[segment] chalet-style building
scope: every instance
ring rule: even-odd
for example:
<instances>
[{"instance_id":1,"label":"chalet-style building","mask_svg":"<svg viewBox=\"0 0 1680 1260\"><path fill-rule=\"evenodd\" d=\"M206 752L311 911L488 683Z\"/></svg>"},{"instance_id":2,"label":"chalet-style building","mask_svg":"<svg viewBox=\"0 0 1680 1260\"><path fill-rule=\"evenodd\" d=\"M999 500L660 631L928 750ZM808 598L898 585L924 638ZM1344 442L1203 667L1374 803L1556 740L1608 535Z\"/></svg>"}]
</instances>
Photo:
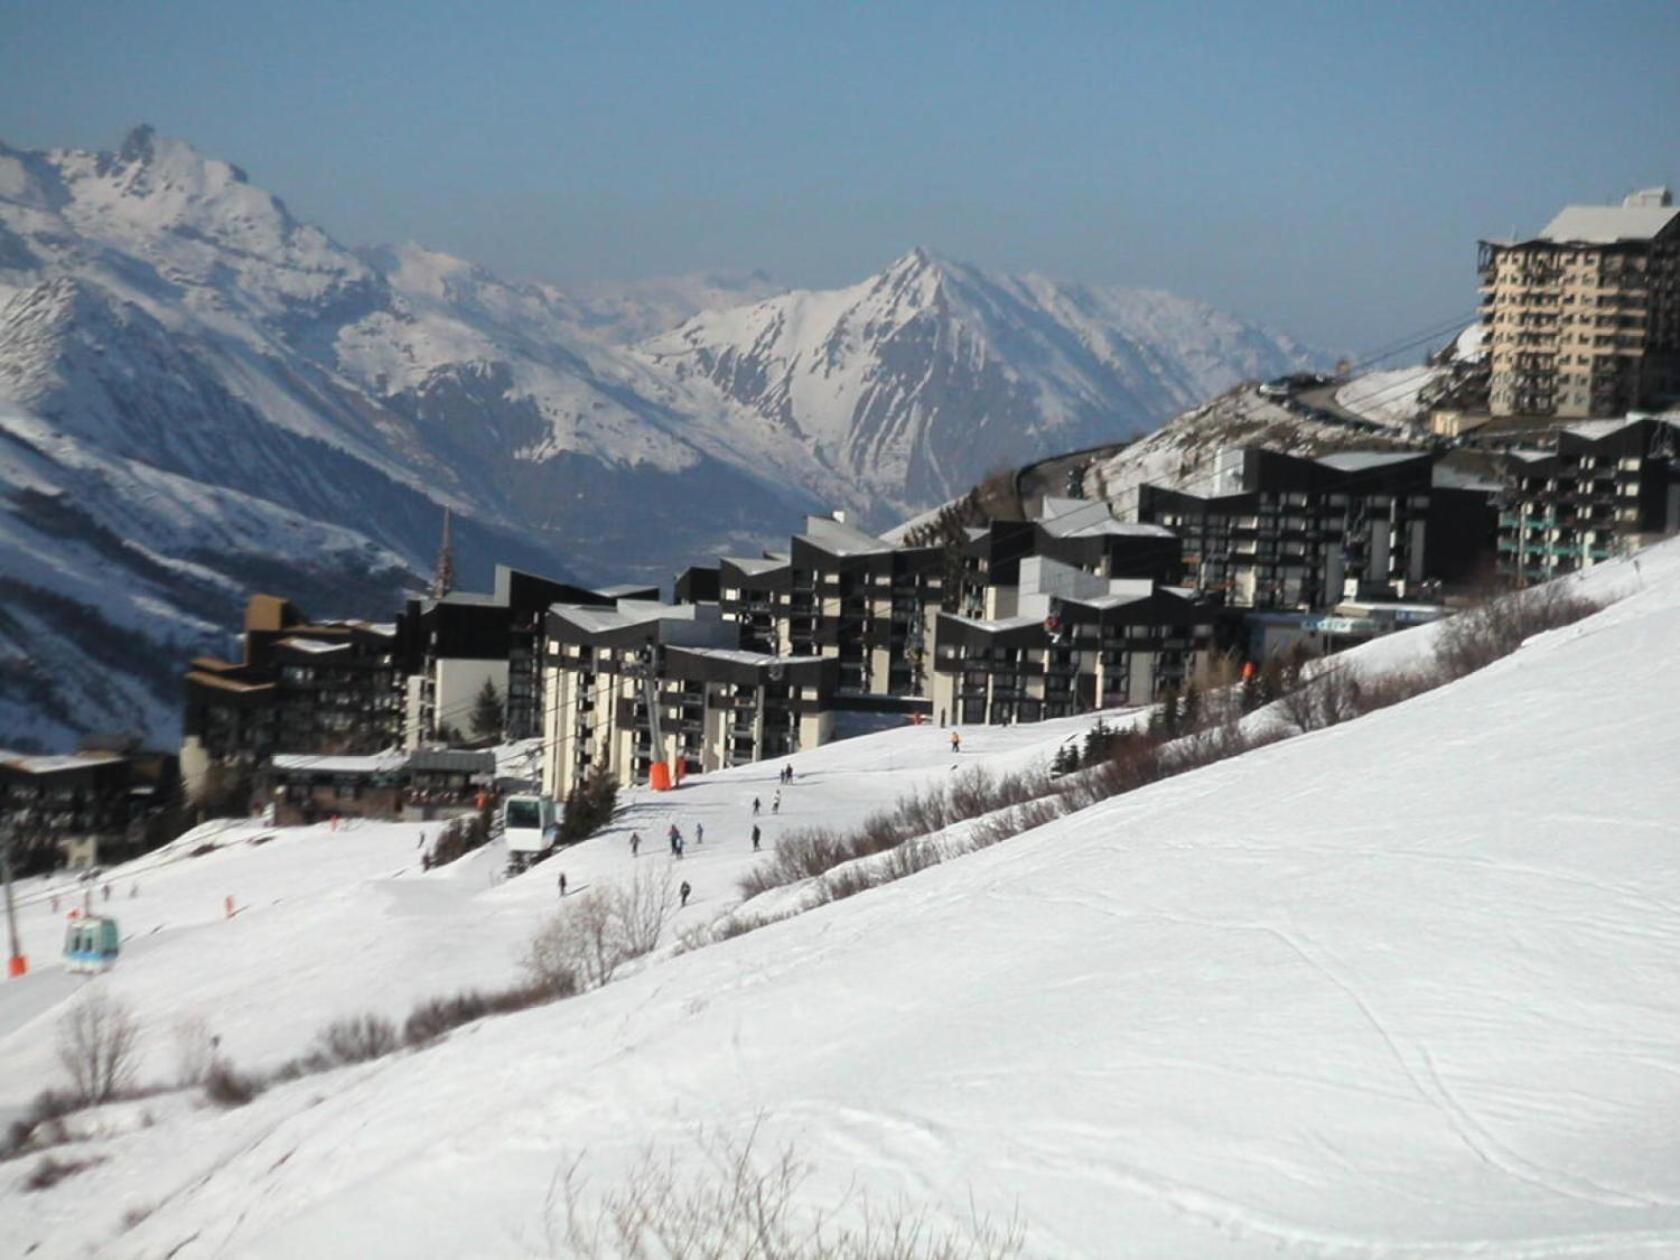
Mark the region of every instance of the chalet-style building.
<instances>
[{"instance_id":1,"label":"chalet-style building","mask_svg":"<svg viewBox=\"0 0 1680 1260\"><path fill-rule=\"evenodd\" d=\"M1183 548L1184 584L1221 596L1232 607L1326 609L1346 598L1409 599L1422 589L1471 580L1490 565L1495 521L1491 485L1477 485L1436 466L1437 457L1427 452L1347 452L1311 459L1256 449L1233 449L1220 456L1209 495L1198 495L1147 484L1138 489L1138 518L1177 533Z\"/></svg>"},{"instance_id":2,"label":"chalet-style building","mask_svg":"<svg viewBox=\"0 0 1680 1260\"><path fill-rule=\"evenodd\" d=\"M1498 522L1499 573L1514 584L1527 585L1594 565L1680 528L1680 425L1657 418L1588 422L1553 432L1550 450L1512 451Z\"/></svg>"}]
</instances>

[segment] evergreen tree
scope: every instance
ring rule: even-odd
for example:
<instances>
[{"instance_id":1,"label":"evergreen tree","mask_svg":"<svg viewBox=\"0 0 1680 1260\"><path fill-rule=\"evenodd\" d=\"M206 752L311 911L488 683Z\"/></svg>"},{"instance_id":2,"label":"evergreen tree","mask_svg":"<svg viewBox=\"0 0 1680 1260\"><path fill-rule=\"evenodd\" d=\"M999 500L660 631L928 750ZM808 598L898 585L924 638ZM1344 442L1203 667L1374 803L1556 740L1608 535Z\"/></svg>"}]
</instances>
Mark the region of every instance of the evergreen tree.
<instances>
[{"instance_id":1,"label":"evergreen tree","mask_svg":"<svg viewBox=\"0 0 1680 1260\"><path fill-rule=\"evenodd\" d=\"M1100 718L1087 734L1079 764L1084 767L1097 765L1107 758L1112 737L1112 732Z\"/></svg>"},{"instance_id":2,"label":"evergreen tree","mask_svg":"<svg viewBox=\"0 0 1680 1260\"><path fill-rule=\"evenodd\" d=\"M500 737L504 722L504 709L502 699L493 682L487 678L476 698L470 719L470 727L477 738Z\"/></svg>"},{"instance_id":3,"label":"evergreen tree","mask_svg":"<svg viewBox=\"0 0 1680 1260\"><path fill-rule=\"evenodd\" d=\"M1179 729L1187 733L1192 733L1199 729L1201 702L1200 690L1193 678L1186 686L1179 718Z\"/></svg>"},{"instance_id":4,"label":"evergreen tree","mask_svg":"<svg viewBox=\"0 0 1680 1260\"><path fill-rule=\"evenodd\" d=\"M617 781L602 760L591 766L587 773L575 783L563 805L558 842L562 845L576 843L592 835L611 820L616 805Z\"/></svg>"},{"instance_id":5,"label":"evergreen tree","mask_svg":"<svg viewBox=\"0 0 1680 1260\"><path fill-rule=\"evenodd\" d=\"M1176 736L1180 730L1181 719L1180 700L1177 688L1169 685L1165 690L1159 713L1161 720L1159 733L1169 738Z\"/></svg>"}]
</instances>

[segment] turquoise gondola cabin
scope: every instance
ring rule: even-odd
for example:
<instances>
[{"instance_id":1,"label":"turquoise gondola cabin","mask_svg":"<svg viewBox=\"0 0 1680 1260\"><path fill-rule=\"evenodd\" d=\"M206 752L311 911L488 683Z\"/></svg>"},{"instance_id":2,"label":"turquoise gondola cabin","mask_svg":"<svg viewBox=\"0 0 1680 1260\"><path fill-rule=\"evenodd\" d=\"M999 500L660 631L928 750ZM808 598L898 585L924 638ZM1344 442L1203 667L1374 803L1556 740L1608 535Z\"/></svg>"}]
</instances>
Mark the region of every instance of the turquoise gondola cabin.
<instances>
[{"instance_id":1,"label":"turquoise gondola cabin","mask_svg":"<svg viewBox=\"0 0 1680 1260\"><path fill-rule=\"evenodd\" d=\"M98 972L109 968L116 962L120 948L120 939L117 921L112 918L91 916L72 921L67 930L64 952L64 958L67 969L76 972Z\"/></svg>"}]
</instances>

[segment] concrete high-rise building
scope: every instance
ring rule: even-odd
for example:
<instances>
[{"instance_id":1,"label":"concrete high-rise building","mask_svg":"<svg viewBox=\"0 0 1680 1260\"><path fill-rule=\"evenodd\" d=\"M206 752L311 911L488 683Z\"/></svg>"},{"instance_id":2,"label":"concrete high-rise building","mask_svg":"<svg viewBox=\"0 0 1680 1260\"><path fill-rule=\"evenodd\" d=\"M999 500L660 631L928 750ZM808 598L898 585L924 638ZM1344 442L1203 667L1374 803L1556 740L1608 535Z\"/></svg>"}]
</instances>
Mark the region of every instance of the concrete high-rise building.
<instances>
[{"instance_id":1,"label":"concrete high-rise building","mask_svg":"<svg viewBox=\"0 0 1680 1260\"><path fill-rule=\"evenodd\" d=\"M1519 241L1482 241L1479 252L1483 323L1488 327L1491 368L1489 408L1494 417L1610 418L1680 397L1680 213L1666 187L1634 192L1618 206L1571 206L1561 210L1537 237Z\"/></svg>"}]
</instances>

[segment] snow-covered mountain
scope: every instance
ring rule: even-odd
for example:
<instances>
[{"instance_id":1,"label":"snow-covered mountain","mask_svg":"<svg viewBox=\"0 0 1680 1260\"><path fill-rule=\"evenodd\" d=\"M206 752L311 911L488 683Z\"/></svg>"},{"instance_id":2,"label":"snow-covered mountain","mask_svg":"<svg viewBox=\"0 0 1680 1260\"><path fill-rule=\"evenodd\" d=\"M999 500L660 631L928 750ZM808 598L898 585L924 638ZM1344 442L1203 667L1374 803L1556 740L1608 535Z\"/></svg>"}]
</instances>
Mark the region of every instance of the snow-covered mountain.
<instances>
[{"instance_id":1,"label":"snow-covered mountain","mask_svg":"<svg viewBox=\"0 0 1680 1260\"><path fill-rule=\"evenodd\" d=\"M1309 364L1313 356L1292 341L1195 302L1159 292L1089 287L1035 276L1006 277L943 259L919 247L859 286L824 292L795 292L737 309L705 313L640 347L654 365L682 381L704 380L771 434L793 434L842 483L856 488L863 517L878 524L962 492L989 472L1042 455L1140 433L1242 379L1269 376Z\"/></svg>"},{"instance_id":2,"label":"snow-covered mountain","mask_svg":"<svg viewBox=\"0 0 1680 1260\"><path fill-rule=\"evenodd\" d=\"M413 246L347 249L229 165L140 127L114 152L0 150L0 691L0 735L56 745L87 726L135 726L166 737L175 719L174 665L188 651L222 644L244 592L257 584L296 594L316 614L381 614L430 567L444 504L457 513L458 570L473 584L498 560L583 578L662 580L691 560L782 539L803 510L841 505L879 526L965 487L997 465L1146 428L1220 386L1302 362L1298 346L1173 297L996 277L915 251L871 281L837 292L781 294L764 275L705 275L576 290L502 281L478 265ZM91 667L119 628L147 671Z\"/></svg>"}]
</instances>

